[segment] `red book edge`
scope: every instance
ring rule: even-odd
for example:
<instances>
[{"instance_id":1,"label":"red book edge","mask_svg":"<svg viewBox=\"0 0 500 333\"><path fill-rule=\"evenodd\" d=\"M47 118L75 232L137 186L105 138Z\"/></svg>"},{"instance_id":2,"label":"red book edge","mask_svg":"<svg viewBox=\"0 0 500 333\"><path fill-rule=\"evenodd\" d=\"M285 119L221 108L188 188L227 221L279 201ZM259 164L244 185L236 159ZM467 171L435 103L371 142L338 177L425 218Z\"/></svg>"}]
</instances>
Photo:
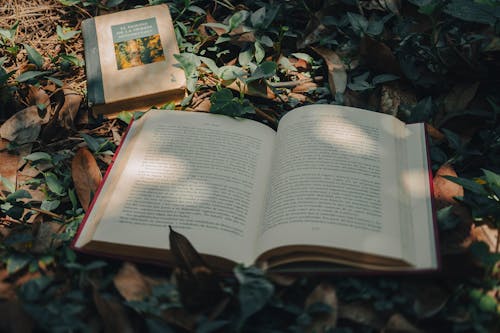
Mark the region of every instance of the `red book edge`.
<instances>
[{"instance_id":1,"label":"red book edge","mask_svg":"<svg viewBox=\"0 0 500 333\"><path fill-rule=\"evenodd\" d=\"M85 225L92 210L109 175L116 159L119 153L128 134L131 127L134 122L134 118L133 117L127 128L120 141L120 143L115 152L110 164L107 169L105 174L100 184L84 217L78 228L78 229L70 245L71 249L82 252L95 253L94 251L86 251L82 248L78 247L75 245Z\"/></svg>"}]
</instances>

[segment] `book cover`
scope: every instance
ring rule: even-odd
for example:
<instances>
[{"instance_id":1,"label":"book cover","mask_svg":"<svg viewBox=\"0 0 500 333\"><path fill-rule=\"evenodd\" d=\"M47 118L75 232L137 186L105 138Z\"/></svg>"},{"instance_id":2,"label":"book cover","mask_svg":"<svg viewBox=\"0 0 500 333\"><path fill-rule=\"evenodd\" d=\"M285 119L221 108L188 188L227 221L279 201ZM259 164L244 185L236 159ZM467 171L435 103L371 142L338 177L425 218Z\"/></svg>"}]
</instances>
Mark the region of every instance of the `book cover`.
<instances>
[{"instance_id":1,"label":"book cover","mask_svg":"<svg viewBox=\"0 0 500 333\"><path fill-rule=\"evenodd\" d=\"M84 40L87 82L88 102L95 114L119 112L123 110L147 109L152 106L183 98L185 86L185 76L183 71L178 65L174 57L179 51L169 10L167 5L158 5L124 11L92 18L82 21L82 31Z\"/></svg>"}]
</instances>

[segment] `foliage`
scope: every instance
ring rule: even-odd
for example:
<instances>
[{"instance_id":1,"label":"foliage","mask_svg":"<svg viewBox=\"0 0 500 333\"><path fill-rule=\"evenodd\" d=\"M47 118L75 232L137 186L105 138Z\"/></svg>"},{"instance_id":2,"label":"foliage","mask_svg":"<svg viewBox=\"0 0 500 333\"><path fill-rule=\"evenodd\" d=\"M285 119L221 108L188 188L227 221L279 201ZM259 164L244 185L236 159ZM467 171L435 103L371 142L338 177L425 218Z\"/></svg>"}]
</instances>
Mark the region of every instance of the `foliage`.
<instances>
[{"instance_id":1,"label":"foliage","mask_svg":"<svg viewBox=\"0 0 500 333\"><path fill-rule=\"evenodd\" d=\"M266 1L194 0L104 1L58 0L74 19L53 26L60 49L55 56L25 39L17 21L0 28L0 122L22 107L34 107L37 119L19 128L36 134L27 153L25 142L12 141L0 147L1 157L25 178L0 173L0 287L9 306L16 297L22 304L22 318L31 318L38 332L94 331L301 332L314 331L315 325L329 320L330 332L418 331L443 332L493 332L500 328L499 233L491 244L469 232L488 225L495 233L500 227L500 101L497 95L500 48L500 6L492 0L333 1ZM403 276L360 277L352 276L291 277L272 274L253 267L237 266L231 276L218 277L222 291L210 306L193 311L184 305L177 272L144 265L130 267L117 260L100 260L71 251L70 243L85 213L71 165L78 147L86 147L102 172L108 167L126 125L143 113L121 112L120 121L81 116L89 111L78 99L78 114L70 114L70 94L62 89L84 65L82 51L71 46L82 38L79 28L80 12L96 14L101 10L118 10L162 3L169 4L181 53L175 57L187 76L188 96L179 104L163 108L203 111L253 119L275 127L280 117L296 106L311 103L343 104L392 114L407 122L425 122L428 126L433 172L447 165L459 174L441 177L465 188L464 194L444 202L437 212L445 274L419 277ZM152 54L143 54L146 63L154 60ZM94 188L87 189L89 199L96 193ZM130 60L120 55L125 68Z\"/></svg>"}]
</instances>

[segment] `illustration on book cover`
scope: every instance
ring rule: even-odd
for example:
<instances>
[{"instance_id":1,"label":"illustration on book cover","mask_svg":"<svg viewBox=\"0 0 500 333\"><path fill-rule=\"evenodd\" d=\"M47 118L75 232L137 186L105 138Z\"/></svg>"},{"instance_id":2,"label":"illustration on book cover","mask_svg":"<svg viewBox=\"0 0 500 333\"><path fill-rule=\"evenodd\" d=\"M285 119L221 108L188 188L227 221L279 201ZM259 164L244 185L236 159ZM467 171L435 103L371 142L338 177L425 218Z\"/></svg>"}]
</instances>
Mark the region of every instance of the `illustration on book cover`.
<instances>
[{"instance_id":1,"label":"illustration on book cover","mask_svg":"<svg viewBox=\"0 0 500 333\"><path fill-rule=\"evenodd\" d=\"M165 61L165 57L158 30L155 18L151 18L142 20L111 26L117 66L118 70L144 65L161 61Z\"/></svg>"}]
</instances>

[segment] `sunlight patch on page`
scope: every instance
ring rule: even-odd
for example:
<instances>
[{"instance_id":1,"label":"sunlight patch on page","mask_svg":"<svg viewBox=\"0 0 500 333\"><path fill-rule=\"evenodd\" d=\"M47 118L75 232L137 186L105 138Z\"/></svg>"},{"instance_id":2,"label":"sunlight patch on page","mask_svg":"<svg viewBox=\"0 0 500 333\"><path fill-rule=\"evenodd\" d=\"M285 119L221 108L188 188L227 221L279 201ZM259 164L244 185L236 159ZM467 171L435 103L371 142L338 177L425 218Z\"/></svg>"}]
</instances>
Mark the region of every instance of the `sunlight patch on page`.
<instances>
[{"instance_id":1,"label":"sunlight patch on page","mask_svg":"<svg viewBox=\"0 0 500 333\"><path fill-rule=\"evenodd\" d=\"M186 180L180 185L175 187L172 192L168 194L172 196L168 201L174 202L178 205L185 206L197 206L209 201L212 195L212 191L208 183L204 182L200 180Z\"/></svg>"},{"instance_id":2,"label":"sunlight patch on page","mask_svg":"<svg viewBox=\"0 0 500 333\"><path fill-rule=\"evenodd\" d=\"M333 117L325 117L325 120L318 124L316 128L316 134L319 139L330 144L340 148L351 154L367 156L372 156L374 152L372 147L375 147L376 143L365 130L339 117L331 118Z\"/></svg>"},{"instance_id":3,"label":"sunlight patch on page","mask_svg":"<svg viewBox=\"0 0 500 333\"><path fill-rule=\"evenodd\" d=\"M132 163L137 163L132 168L139 170L139 177L144 181L166 184L173 184L177 183L187 175L189 171L189 165L182 159L180 159L172 155L163 154L149 154L143 159L142 163L134 160Z\"/></svg>"},{"instance_id":4,"label":"sunlight patch on page","mask_svg":"<svg viewBox=\"0 0 500 333\"><path fill-rule=\"evenodd\" d=\"M409 171L404 171L401 175L402 182L404 189L407 193L412 193L412 196L416 198L428 198L428 191L427 184L421 180L425 179L425 173L420 170L407 170Z\"/></svg>"}]
</instances>

